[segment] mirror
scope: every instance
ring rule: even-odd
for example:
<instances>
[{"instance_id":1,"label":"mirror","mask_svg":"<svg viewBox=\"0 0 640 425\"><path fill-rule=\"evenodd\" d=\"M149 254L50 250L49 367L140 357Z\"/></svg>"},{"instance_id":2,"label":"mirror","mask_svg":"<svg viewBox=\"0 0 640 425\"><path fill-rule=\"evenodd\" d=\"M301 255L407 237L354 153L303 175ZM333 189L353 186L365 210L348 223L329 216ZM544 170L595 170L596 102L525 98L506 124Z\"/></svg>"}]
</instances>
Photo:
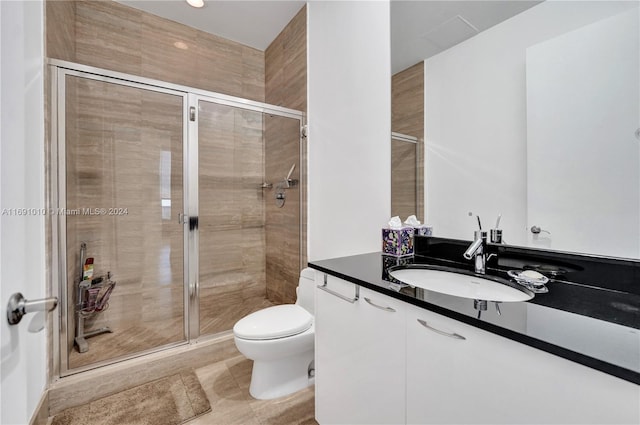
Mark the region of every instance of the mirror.
<instances>
[{"instance_id":1,"label":"mirror","mask_svg":"<svg viewBox=\"0 0 640 425\"><path fill-rule=\"evenodd\" d=\"M398 216L404 219L411 215L415 215L422 222L424 218L424 105L424 65L422 61L392 76L392 103L391 110L392 114L391 155L391 216Z\"/></svg>"},{"instance_id":2,"label":"mirror","mask_svg":"<svg viewBox=\"0 0 640 425\"><path fill-rule=\"evenodd\" d=\"M434 236L470 240L477 227L476 215L481 216L484 230L492 229L500 213L505 244L626 258L640 258L640 139L640 56L639 33L640 11L638 2L610 1L470 2L391 1L392 64L395 77L411 59L424 64L424 207L426 222L434 226ZM424 61L408 54L416 45L421 47ZM406 34L422 21L411 37Z\"/></svg>"}]
</instances>

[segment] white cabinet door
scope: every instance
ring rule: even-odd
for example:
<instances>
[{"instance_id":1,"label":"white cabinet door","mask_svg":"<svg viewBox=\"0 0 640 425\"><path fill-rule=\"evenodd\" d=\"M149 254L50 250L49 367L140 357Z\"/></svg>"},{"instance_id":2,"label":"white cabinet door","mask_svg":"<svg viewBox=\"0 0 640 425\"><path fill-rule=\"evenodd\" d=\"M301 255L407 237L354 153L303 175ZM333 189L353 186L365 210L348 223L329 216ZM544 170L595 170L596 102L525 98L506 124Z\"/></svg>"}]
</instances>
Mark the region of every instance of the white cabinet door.
<instances>
[{"instance_id":1,"label":"white cabinet door","mask_svg":"<svg viewBox=\"0 0 640 425\"><path fill-rule=\"evenodd\" d=\"M640 423L640 388L636 385L584 366L414 306L407 306L407 423L419 424L438 423L480 423L503 424L533 423L558 424L581 423Z\"/></svg>"},{"instance_id":2,"label":"white cabinet door","mask_svg":"<svg viewBox=\"0 0 640 425\"><path fill-rule=\"evenodd\" d=\"M352 303L317 288L315 321L316 331L316 418L320 424L396 424L405 422L405 332L406 324L404 303L373 291L359 287L359 299ZM356 285L328 276L327 288L349 298L354 296Z\"/></svg>"}]
</instances>

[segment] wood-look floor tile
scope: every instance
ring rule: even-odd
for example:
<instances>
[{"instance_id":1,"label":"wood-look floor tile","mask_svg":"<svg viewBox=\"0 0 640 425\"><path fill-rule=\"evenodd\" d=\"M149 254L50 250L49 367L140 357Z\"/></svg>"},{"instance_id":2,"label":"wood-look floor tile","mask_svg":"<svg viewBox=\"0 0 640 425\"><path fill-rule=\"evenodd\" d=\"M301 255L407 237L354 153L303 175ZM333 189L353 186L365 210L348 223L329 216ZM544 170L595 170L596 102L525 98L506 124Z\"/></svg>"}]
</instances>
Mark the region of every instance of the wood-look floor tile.
<instances>
[{"instance_id":1,"label":"wood-look floor tile","mask_svg":"<svg viewBox=\"0 0 640 425\"><path fill-rule=\"evenodd\" d=\"M73 346L73 341L68 342L70 347L69 358L69 367L73 369L102 361L118 358L171 343L184 341L184 328L182 320L182 300L176 304L176 311L170 315L166 314L170 309L157 309L149 321L143 321L141 317L130 317L128 321L114 319L111 323L108 318L97 317L92 321L87 321L87 330L108 326L112 327L113 333L101 334L88 339L89 351L80 354ZM210 297L203 293L201 298L200 311L201 332L204 336L230 330L236 322L245 316L257 310L272 306L273 303L265 299L263 289L259 288L259 294L249 293L243 295L242 288L236 288L230 292L214 294ZM139 303L134 300L129 308L135 312ZM150 306L157 306L159 302L155 302ZM121 312L117 313L117 317L122 316ZM111 312L109 308L104 314ZM251 370L249 365L249 375Z\"/></svg>"},{"instance_id":2,"label":"wood-look floor tile","mask_svg":"<svg viewBox=\"0 0 640 425\"><path fill-rule=\"evenodd\" d=\"M309 387L293 394L288 396L273 400L252 400L250 403L251 407L262 425L301 424L317 424L314 417L315 413L315 392L313 387Z\"/></svg>"},{"instance_id":3,"label":"wood-look floor tile","mask_svg":"<svg viewBox=\"0 0 640 425\"><path fill-rule=\"evenodd\" d=\"M235 357L235 358L225 361L226 366L230 372L234 379L236 383L239 387L248 391L250 385L252 370L253 362L250 360L243 357Z\"/></svg>"},{"instance_id":4,"label":"wood-look floor tile","mask_svg":"<svg viewBox=\"0 0 640 425\"><path fill-rule=\"evenodd\" d=\"M196 424L205 424L209 425L220 424L260 424L249 404L249 397L248 392L240 388L226 366L224 362L220 362L195 370L200 381L212 407L212 411L192 422Z\"/></svg>"},{"instance_id":5,"label":"wood-look floor tile","mask_svg":"<svg viewBox=\"0 0 640 425\"><path fill-rule=\"evenodd\" d=\"M256 400L249 395L249 386L251 374L252 362L243 356L236 356L226 360L197 369L196 373L212 406L212 411L193 421L188 424L206 425L229 424L317 425L314 416L315 412L314 403L314 388L310 387L291 395L272 400Z\"/></svg>"}]
</instances>

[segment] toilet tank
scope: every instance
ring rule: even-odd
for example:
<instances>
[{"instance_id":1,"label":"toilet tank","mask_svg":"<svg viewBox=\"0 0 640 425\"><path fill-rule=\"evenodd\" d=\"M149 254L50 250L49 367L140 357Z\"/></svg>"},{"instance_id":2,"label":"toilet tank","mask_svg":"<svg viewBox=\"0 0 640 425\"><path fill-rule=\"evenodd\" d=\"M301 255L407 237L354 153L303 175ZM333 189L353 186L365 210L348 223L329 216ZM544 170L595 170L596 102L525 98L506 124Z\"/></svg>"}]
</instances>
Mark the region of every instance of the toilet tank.
<instances>
[{"instance_id":1,"label":"toilet tank","mask_svg":"<svg viewBox=\"0 0 640 425\"><path fill-rule=\"evenodd\" d=\"M296 304L302 307L314 315L315 282L315 271L310 268L306 268L301 271L298 287L296 288L297 296Z\"/></svg>"}]
</instances>

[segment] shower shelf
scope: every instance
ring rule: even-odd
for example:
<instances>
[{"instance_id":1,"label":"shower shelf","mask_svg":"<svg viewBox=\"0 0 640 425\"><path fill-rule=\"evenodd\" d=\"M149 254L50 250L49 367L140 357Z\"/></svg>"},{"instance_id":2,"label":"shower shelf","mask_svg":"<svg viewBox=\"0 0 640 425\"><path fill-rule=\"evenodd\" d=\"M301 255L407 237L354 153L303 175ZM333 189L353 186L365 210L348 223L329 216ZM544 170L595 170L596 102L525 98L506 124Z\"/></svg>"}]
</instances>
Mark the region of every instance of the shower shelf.
<instances>
[{"instance_id":1,"label":"shower shelf","mask_svg":"<svg viewBox=\"0 0 640 425\"><path fill-rule=\"evenodd\" d=\"M108 309L110 303L108 303L111 293L117 283L108 277L107 280L102 283L92 284L84 288L80 288L83 292L81 299L84 301L76 305L77 312L86 317L103 312ZM96 297L93 297L92 291L94 291ZM79 285L84 284L81 281Z\"/></svg>"},{"instance_id":2,"label":"shower shelf","mask_svg":"<svg viewBox=\"0 0 640 425\"><path fill-rule=\"evenodd\" d=\"M111 328L107 326L87 331L85 329L85 320L105 311L109 306L109 299L113 290L117 283L111 279L111 272L107 272L107 275L88 280L80 280L77 285L75 310L76 314L76 332L74 341L79 353L85 353L90 349L86 339L103 333L112 333ZM82 242L81 247L80 255L81 271L84 264L86 249L86 244Z\"/></svg>"},{"instance_id":3,"label":"shower shelf","mask_svg":"<svg viewBox=\"0 0 640 425\"><path fill-rule=\"evenodd\" d=\"M109 305L108 301L117 282L110 280L110 273L108 273L106 278L100 283L91 284L90 281L85 280L78 283L78 298L79 302L76 305L76 335L74 340L79 352L82 353L89 351L89 346L86 339L104 333L112 333L111 328L107 326L87 331L85 329L85 320L105 311ZM91 280L95 281L100 278Z\"/></svg>"}]
</instances>

